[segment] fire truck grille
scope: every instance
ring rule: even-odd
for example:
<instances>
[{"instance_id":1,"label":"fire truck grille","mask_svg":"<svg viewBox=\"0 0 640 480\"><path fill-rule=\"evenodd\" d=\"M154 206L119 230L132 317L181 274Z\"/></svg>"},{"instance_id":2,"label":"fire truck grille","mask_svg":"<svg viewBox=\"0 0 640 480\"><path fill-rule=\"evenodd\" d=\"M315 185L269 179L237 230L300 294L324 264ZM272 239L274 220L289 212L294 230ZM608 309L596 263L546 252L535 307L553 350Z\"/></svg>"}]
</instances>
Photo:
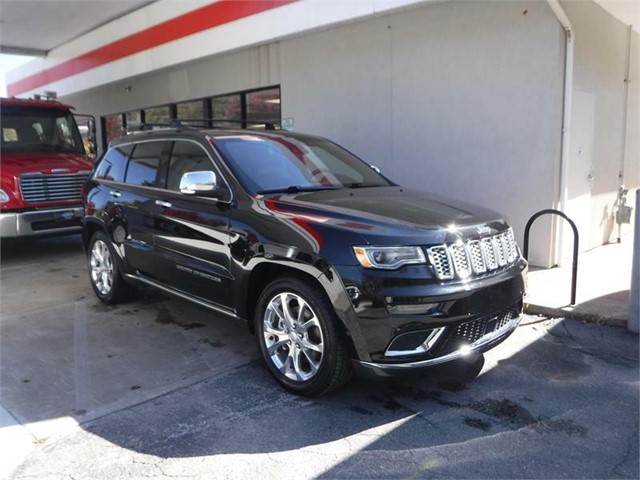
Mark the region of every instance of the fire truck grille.
<instances>
[{"instance_id":1,"label":"fire truck grille","mask_svg":"<svg viewBox=\"0 0 640 480\"><path fill-rule=\"evenodd\" d=\"M60 175L29 174L20 176L20 185L24 201L30 203L36 203L74 200L81 201L81 194L82 186L88 175L82 172L82 174Z\"/></svg>"}]
</instances>

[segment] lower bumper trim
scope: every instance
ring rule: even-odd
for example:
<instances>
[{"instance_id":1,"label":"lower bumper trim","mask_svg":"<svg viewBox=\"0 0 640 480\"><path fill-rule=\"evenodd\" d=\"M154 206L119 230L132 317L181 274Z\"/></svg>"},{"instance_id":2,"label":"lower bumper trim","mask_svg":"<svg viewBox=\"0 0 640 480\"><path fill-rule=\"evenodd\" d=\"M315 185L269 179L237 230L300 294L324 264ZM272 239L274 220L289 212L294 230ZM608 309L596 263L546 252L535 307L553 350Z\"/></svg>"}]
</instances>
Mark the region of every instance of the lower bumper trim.
<instances>
[{"instance_id":1,"label":"lower bumper trim","mask_svg":"<svg viewBox=\"0 0 640 480\"><path fill-rule=\"evenodd\" d=\"M358 361L359 366L365 369L377 371L383 376L391 374L395 372L399 373L403 372L408 373L412 371L437 365L480 354L508 337L517 327L522 319L518 315L501 328L484 336L473 343L443 356L414 362L392 363L385 363L365 361Z\"/></svg>"}]
</instances>

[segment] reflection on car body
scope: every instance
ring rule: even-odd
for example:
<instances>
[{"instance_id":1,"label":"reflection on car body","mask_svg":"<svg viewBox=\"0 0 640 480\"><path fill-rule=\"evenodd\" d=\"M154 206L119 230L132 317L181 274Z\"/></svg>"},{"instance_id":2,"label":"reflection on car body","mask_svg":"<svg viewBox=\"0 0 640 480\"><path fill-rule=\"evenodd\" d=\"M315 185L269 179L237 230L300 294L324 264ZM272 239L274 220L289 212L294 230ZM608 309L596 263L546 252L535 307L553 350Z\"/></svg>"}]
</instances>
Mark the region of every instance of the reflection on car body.
<instances>
[{"instance_id":1,"label":"reflection on car body","mask_svg":"<svg viewBox=\"0 0 640 480\"><path fill-rule=\"evenodd\" d=\"M526 267L509 227L497 213L475 206L400 187L343 148L321 137L285 132L210 130L183 127L130 135L114 142L95 168L86 186L84 230L92 287L99 298L108 303L126 300L134 290L128 285L145 284L232 317L245 319L256 337L259 351L271 375L288 390L305 395L319 395L341 387L354 372L366 376L389 376L420 372L435 365L479 356L505 339L519 325Z\"/></svg>"}]
</instances>

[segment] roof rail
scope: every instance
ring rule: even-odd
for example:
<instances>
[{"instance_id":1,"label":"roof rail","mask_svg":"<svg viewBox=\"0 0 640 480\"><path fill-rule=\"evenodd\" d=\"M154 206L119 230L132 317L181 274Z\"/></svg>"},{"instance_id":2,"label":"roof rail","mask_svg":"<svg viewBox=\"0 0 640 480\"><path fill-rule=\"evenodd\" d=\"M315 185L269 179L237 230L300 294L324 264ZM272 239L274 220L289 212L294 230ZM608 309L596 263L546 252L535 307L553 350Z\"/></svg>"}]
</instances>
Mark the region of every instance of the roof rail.
<instances>
[{"instance_id":1,"label":"roof rail","mask_svg":"<svg viewBox=\"0 0 640 480\"><path fill-rule=\"evenodd\" d=\"M254 120L249 120L245 118L183 118L181 119L174 119L179 122L189 122L185 125L192 126L198 126L194 124L201 124L203 128L215 128L215 123L226 123L239 124L242 129L242 125L263 126L267 130L276 130L276 124L281 123L278 121Z\"/></svg>"},{"instance_id":2,"label":"roof rail","mask_svg":"<svg viewBox=\"0 0 640 480\"><path fill-rule=\"evenodd\" d=\"M216 128L216 123L238 124L238 128L248 128L264 127L265 130L276 130L280 128L275 125L280 122L266 121L256 121L244 119L216 118L173 118L167 123L144 122L139 124L128 126L125 131L126 134L143 131L148 131L160 129L167 129L186 128L199 129Z\"/></svg>"}]
</instances>

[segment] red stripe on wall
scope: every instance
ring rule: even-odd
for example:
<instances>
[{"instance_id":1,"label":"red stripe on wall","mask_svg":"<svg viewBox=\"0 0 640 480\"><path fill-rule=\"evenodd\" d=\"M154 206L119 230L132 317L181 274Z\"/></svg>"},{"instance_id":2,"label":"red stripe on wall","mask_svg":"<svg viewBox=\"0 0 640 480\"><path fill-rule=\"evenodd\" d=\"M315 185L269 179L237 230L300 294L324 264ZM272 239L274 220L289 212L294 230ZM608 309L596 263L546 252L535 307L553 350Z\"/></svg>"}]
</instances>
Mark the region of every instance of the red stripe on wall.
<instances>
[{"instance_id":1,"label":"red stripe on wall","mask_svg":"<svg viewBox=\"0 0 640 480\"><path fill-rule=\"evenodd\" d=\"M187 36L284 5L292 3L298 0L223 0L195 10L123 38L43 71L37 73L8 85L7 89L9 96L14 96L39 87L152 48Z\"/></svg>"}]
</instances>

